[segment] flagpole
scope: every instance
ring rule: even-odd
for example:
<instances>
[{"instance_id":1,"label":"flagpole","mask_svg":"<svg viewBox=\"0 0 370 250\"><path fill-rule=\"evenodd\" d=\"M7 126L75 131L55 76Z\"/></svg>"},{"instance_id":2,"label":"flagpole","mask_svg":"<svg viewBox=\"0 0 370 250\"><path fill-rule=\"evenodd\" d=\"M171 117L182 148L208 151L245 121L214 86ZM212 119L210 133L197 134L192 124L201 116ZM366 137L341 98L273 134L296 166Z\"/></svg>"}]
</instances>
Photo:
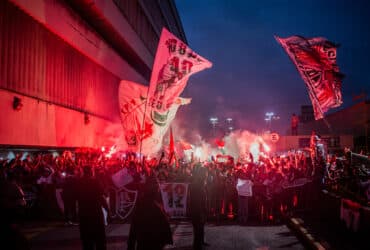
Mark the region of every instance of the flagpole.
<instances>
[{"instance_id":1,"label":"flagpole","mask_svg":"<svg viewBox=\"0 0 370 250\"><path fill-rule=\"evenodd\" d=\"M172 126L170 126L170 134L169 149L169 164L171 164L172 160L175 156L174 147L174 140L173 135ZM175 159L176 161L176 158Z\"/></svg>"},{"instance_id":2,"label":"flagpole","mask_svg":"<svg viewBox=\"0 0 370 250\"><path fill-rule=\"evenodd\" d=\"M332 128L330 124L324 116L323 119L323 120L326 125L328 128L330 133L333 134L333 132Z\"/></svg>"},{"instance_id":3,"label":"flagpole","mask_svg":"<svg viewBox=\"0 0 370 250\"><path fill-rule=\"evenodd\" d=\"M144 108L144 112L142 122L141 128L140 128L141 130L139 134L140 134L140 141L139 154L141 158L142 149L143 139L143 134L142 136L143 127L145 130L145 121L147 105L149 97L149 92L150 86L148 86L147 92L145 105ZM143 162L144 158L142 156L142 164L145 163Z\"/></svg>"}]
</instances>

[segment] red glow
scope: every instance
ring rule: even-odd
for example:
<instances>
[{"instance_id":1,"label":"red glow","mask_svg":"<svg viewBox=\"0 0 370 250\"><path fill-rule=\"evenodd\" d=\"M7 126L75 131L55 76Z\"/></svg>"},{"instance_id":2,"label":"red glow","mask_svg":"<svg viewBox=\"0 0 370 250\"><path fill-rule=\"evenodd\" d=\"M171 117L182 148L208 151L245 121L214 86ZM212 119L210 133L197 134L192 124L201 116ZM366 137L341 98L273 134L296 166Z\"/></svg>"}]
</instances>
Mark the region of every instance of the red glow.
<instances>
[{"instance_id":1,"label":"red glow","mask_svg":"<svg viewBox=\"0 0 370 250\"><path fill-rule=\"evenodd\" d=\"M293 205L295 208L298 204L298 198L296 194L293 196Z\"/></svg>"},{"instance_id":2,"label":"red glow","mask_svg":"<svg viewBox=\"0 0 370 250\"><path fill-rule=\"evenodd\" d=\"M220 148L223 148L225 146L225 142L221 139L216 139L215 141L216 145Z\"/></svg>"},{"instance_id":3,"label":"red glow","mask_svg":"<svg viewBox=\"0 0 370 250\"><path fill-rule=\"evenodd\" d=\"M113 145L110 149L108 153L105 155L107 158L111 158L113 154L117 152L117 149L115 145Z\"/></svg>"}]
</instances>

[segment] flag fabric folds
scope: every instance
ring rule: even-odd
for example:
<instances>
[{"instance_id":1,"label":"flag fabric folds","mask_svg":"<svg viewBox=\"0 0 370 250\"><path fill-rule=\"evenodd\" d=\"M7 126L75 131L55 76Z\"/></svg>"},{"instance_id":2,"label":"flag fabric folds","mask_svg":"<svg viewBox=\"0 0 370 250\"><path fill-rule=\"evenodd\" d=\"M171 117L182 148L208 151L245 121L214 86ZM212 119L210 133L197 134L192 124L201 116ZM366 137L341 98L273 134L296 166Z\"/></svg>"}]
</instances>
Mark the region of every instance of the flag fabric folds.
<instances>
[{"instance_id":1,"label":"flag fabric folds","mask_svg":"<svg viewBox=\"0 0 370 250\"><path fill-rule=\"evenodd\" d=\"M342 103L341 86L341 82L343 75L339 72L339 68L336 63L337 46L333 43L322 37L306 38L299 36L293 36L286 38L282 38L275 36L276 39L284 49L296 66L307 87L314 110L315 119L317 120L323 118L325 112L332 108L339 107Z\"/></svg>"},{"instance_id":2,"label":"flag fabric folds","mask_svg":"<svg viewBox=\"0 0 370 250\"><path fill-rule=\"evenodd\" d=\"M130 81L126 81L122 80L119 86L119 98L120 112L121 120L124 132L124 138L127 145L126 146L128 149L134 152L139 152L140 140L148 138L153 135L153 124L146 116L144 119L145 108L147 97L148 87Z\"/></svg>"},{"instance_id":3,"label":"flag fabric folds","mask_svg":"<svg viewBox=\"0 0 370 250\"><path fill-rule=\"evenodd\" d=\"M152 155L158 152L162 146L163 137L168 129L170 124L173 120L179 107L190 103L191 99L178 97L168 111L167 123L163 126L160 126L153 122L148 112L145 112L145 103L147 100L148 87L129 81L122 80L119 87L119 100L121 120L124 132L125 146L130 150L134 152L139 152L141 146L141 152L145 155Z\"/></svg>"},{"instance_id":4,"label":"flag fabric folds","mask_svg":"<svg viewBox=\"0 0 370 250\"><path fill-rule=\"evenodd\" d=\"M211 62L200 56L194 52L184 43L163 27L157 50L152 71L148 96L148 111L154 123L160 126L165 126L168 122L168 113L171 106L180 95L184 89L190 76L195 73L210 67L212 66Z\"/></svg>"},{"instance_id":5,"label":"flag fabric folds","mask_svg":"<svg viewBox=\"0 0 370 250\"><path fill-rule=\"evenodd\" d=\"M119 89L119 98L121 119L125 135L126 142L129 149L147 155L152 155L157 153L162 147L162 140L176 114L178 108L182 105L189 104L191 99L180 98L180 95L184 89L190 76L195 73L212 66L212 63L197 54L193 51L184 43L164 28L161 34L154 62L149 88L145 86L129 81L121 81Z\"/></svg>"},{"instance_id":6,"label":"flag fabric folds","mask_svg":"<svg viewBox=\"0 0 370 250\"><path fill-rule=\"evenodd\" d=\"M174 119L179 106L190 103L190 99L180 98L180 95L184 89L190 76L195 73L212 66L212 63L192 51L187 45L172 34L167 29L163 28L157 50L152 71L149 88L129 81L121 81L119 89L119 98L121 119L125 134L125 139L129 149L147 155L152 155L157 153L162 147L162 140L172 121Z\"/></svg>"}]
</instances>

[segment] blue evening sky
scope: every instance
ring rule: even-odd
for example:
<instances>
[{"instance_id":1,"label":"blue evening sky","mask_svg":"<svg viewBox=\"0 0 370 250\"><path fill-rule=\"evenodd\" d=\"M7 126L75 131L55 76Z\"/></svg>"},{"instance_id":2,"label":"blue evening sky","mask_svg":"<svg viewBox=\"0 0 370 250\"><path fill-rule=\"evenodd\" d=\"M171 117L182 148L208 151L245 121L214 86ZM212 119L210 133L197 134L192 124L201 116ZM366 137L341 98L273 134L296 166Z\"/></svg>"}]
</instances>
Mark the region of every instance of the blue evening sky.
<instances>
[{"instance_id":1,"label":"blue evening sky","mask_svg":"<svg viewBox=\"0 0 370 250\"><path fill-rule=\"evenodd\" d=\"M341 72L346 75L342 86L343 102L342 108L353 104L352 96L365 91L370 97L370 1L360 0L294 0L269 0L226 0L222 1L212 0L175 0L189 45L197 53L213 62L213 67L192 76L183 94L184 97L193 97L192 103L179 111L178 117L200 131L207 132L209 116L217 116L221 119L229 116L236 119L236 127L258 132L266 126L264 119L265 112L272 111L280 116L280 120L272 124L274 130L284 133L289 127L291 113L300 114L300 105L308 105L310 102L305 85L298 72L286 53L276 41L274 35L285 37L296 35L311 37L321 36L341 45L337 52L337 62Z\"/></svg>"}]
</instances>

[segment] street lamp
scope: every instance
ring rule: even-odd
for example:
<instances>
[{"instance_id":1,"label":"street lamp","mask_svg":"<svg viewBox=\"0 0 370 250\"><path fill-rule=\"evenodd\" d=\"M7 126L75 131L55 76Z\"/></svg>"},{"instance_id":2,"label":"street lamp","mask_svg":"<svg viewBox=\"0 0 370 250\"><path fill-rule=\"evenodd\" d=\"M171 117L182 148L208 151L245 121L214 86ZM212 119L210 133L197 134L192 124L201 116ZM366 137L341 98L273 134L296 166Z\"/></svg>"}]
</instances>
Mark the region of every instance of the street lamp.
<instances>
[{"instance_id":1,"label":"street lamp","mask_svg":"<svg viewBox=\"0 0 370 250\"><path fill-rule=\"evenodd\" d=\"M218 122L218 118L216 117L212 117L209 119L211 124L214 126L216 126L216 125Z\"/></svg>"},{"instance_id":2,"label":"street lamp","mask_svg":"<svg viewBox=\"0 0 370 250\"><path fill-rule=\"evenodd\" d=\"M233 119L229 117L230 118L226 118L225 121L225 133L227 133L227 134L232 132L234 128L233 125Z\"/></svg>"},{"instance_id":3,"label":"street lamp","mask_svg":"<svg viewBox=\"0 0 370 250\"><path fill-rule=\"evenodd\" d=\"M274 113L272 112L266 112L265 115L266 116L265 120L271 121L271 120L274 115Z\"/></svg>"},{"instance_id":4,"label":"street lamp","mask_svg":"<svg viewBox=\"0 0 370 250\"><path fill-rule=\"evenodd\" d=\"M211 117L209 120L212 125L212 127L213 137L215 134L215 130L216 126L218 123L218 118L216 117Z\"/></svg>"},{"instance_id":5,"label":"street lamp","mask_svg":"<svg viewBox=\"0 0 370 250\"><path fill-rule=\"evenodd\" d=\"M265 120L268 125L270 131L271 129L272 120L278 120L281 118L277 115L273 113L275 112L266 112L265 115Z\"/></svg>"}]
</instances>

